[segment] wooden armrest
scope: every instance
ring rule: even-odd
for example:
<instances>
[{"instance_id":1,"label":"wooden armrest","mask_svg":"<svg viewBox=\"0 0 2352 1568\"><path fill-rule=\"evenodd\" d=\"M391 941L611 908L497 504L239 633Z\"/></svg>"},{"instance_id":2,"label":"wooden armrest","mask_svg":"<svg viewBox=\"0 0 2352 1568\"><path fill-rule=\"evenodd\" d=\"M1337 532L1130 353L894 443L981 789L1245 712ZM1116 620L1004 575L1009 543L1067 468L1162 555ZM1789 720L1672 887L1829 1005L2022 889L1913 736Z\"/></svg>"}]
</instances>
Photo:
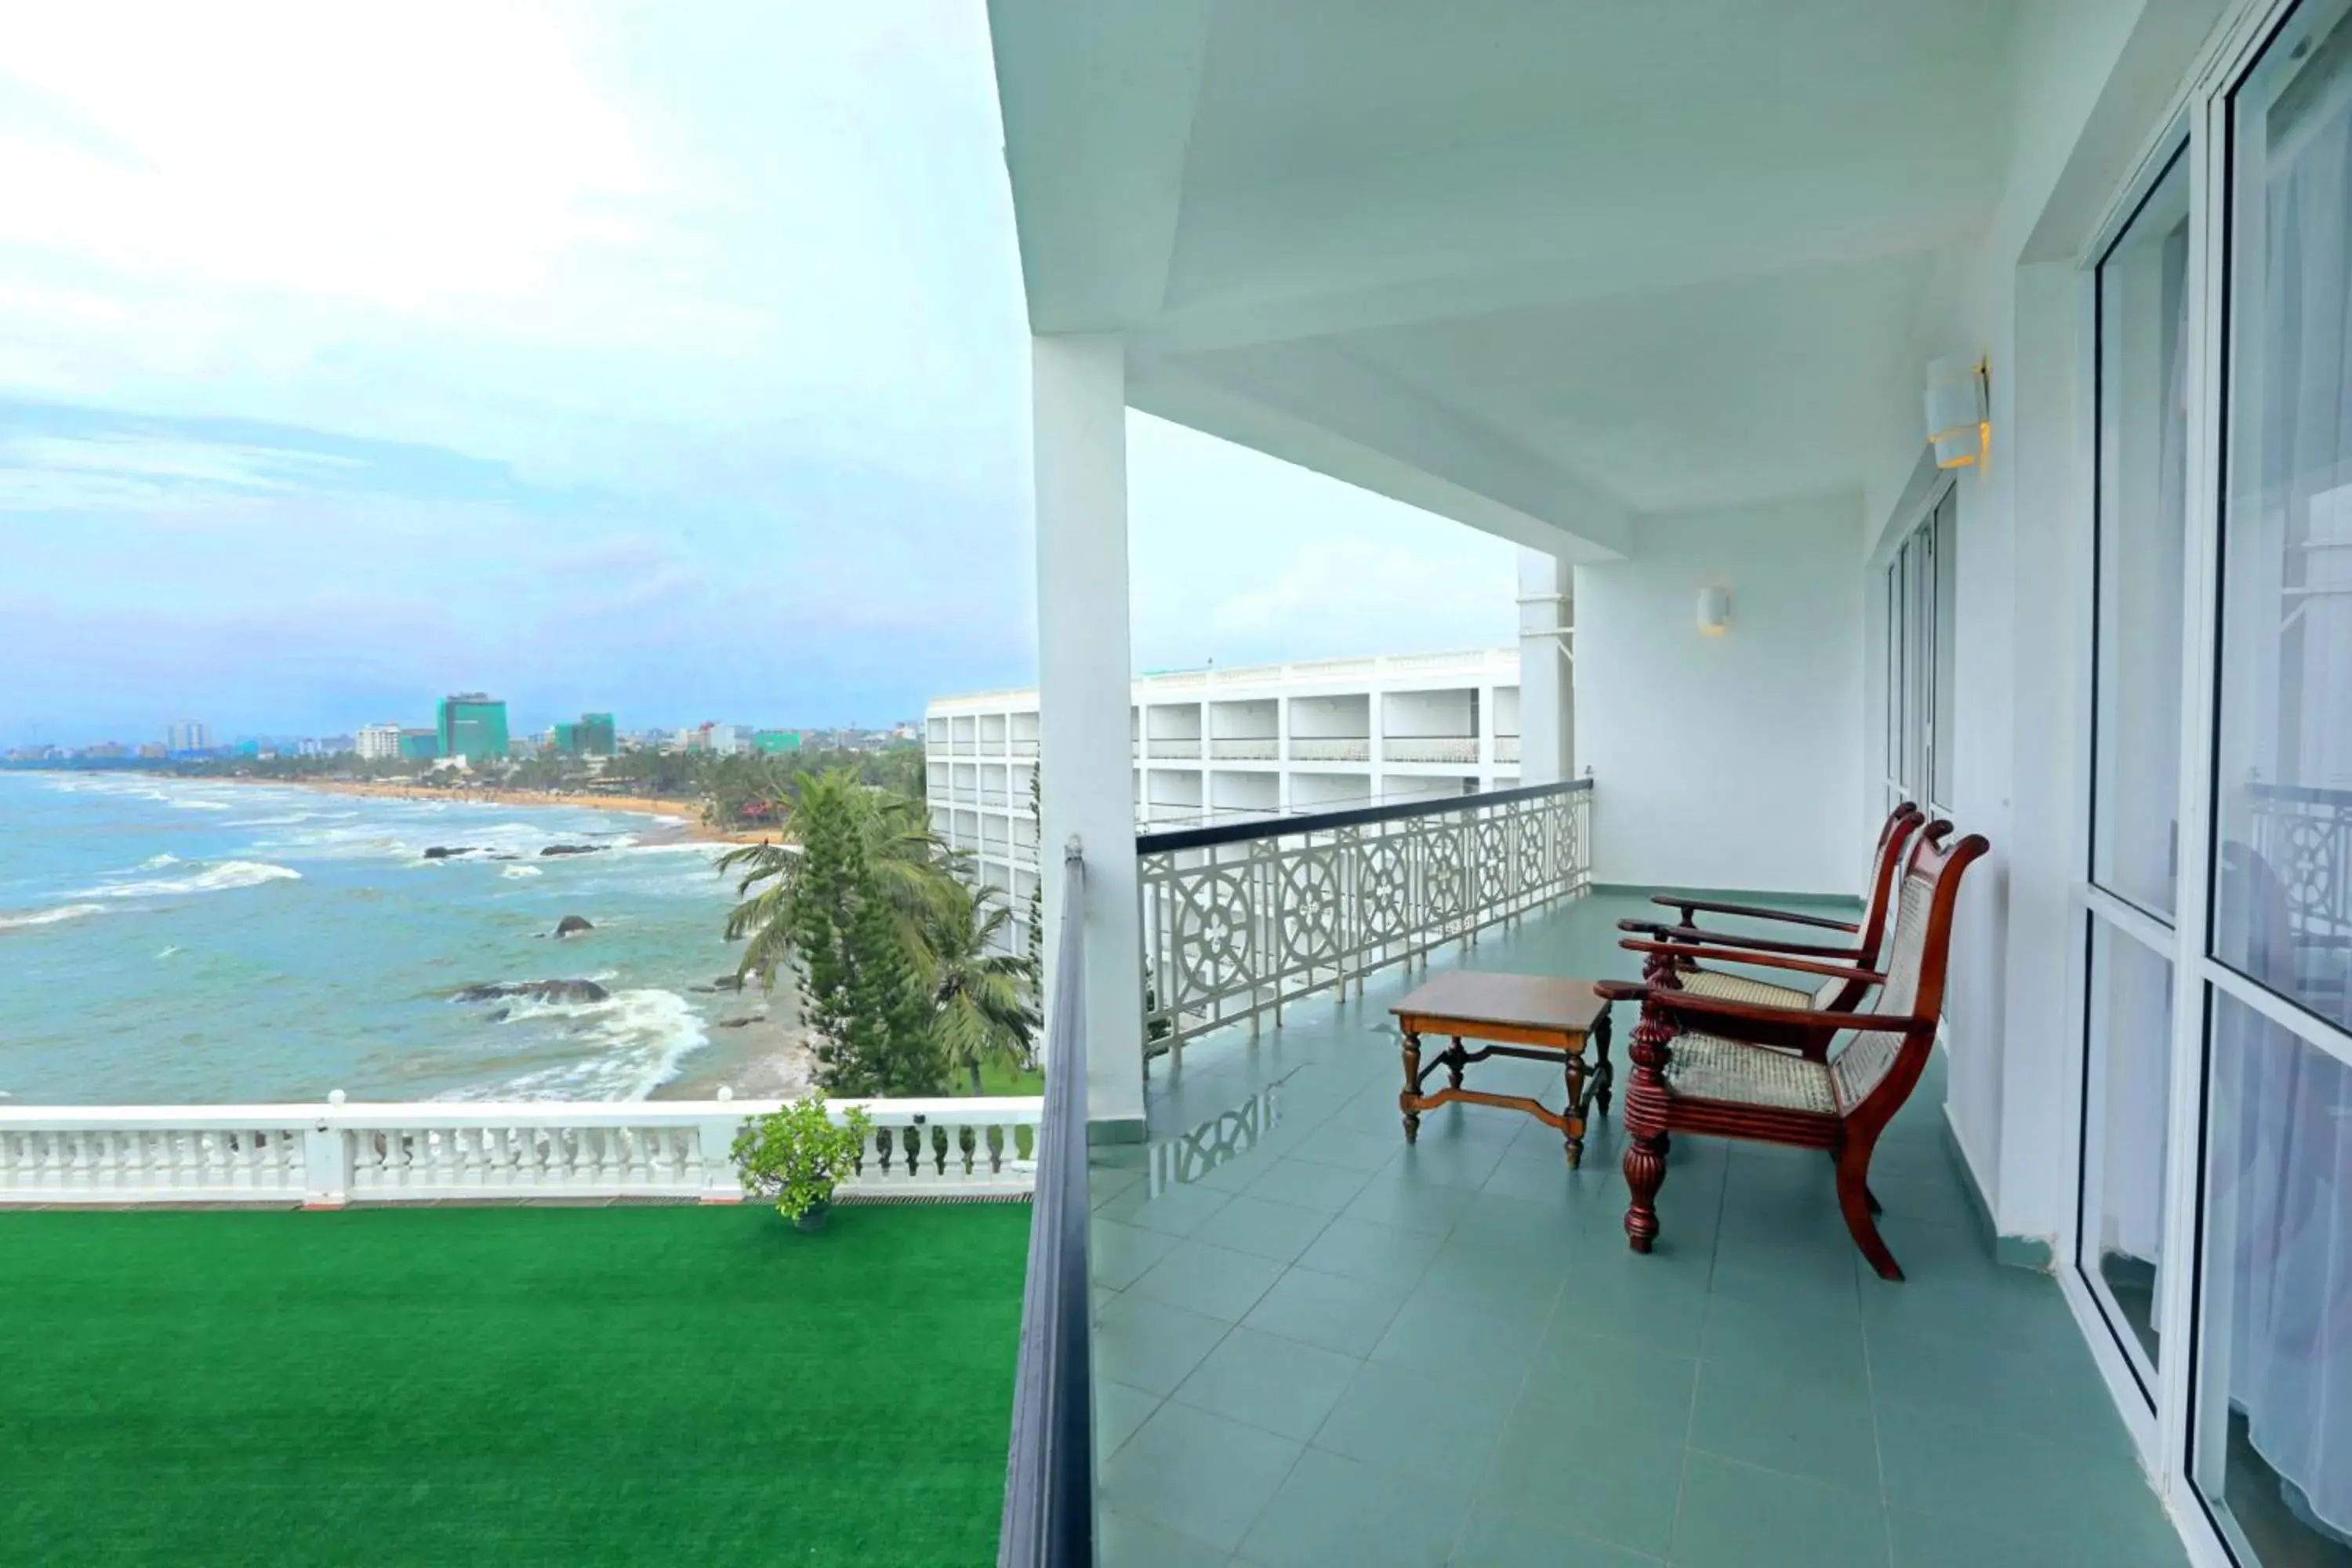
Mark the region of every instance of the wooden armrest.
<instances>
[{"instance_id":1,"label":"wooden armrest","mask_svg":"<svg viewBox=\"0 0 2352 1568\"><path fill-rule=\"evenodd\" d=\"M1609 1001L1633 1000L1697 1020L1734 1020L1788 1027L1903 1033L1936 1027L1935 1018L1785 1007L1732 1000L1646 984L1610 982L1595 984L1596 992ZM1739 1042L1738 1029L1706 1031Z\"/></svg>"},{"instance_id":2,"label":"wooden armrest","mask_svg":"<svg viewBox=\"0 0 2352 1568\"><path fill-rule=\"evenodd\" d=\"M1653 902L1682 911L1681 925L1691 925L1695 912L1701 911L1779 921L1858 933L1859 924L1779 910L1692 900L1662 894L1653 896Z\"/></svg>"},{"instance_id":3,"label":"wooden armrest","mask_svg":"<svg viewBox=\"0 0 2352 1568\"><path fill-rule=\"evenodd\" d=\"M1799 943L1688 926L1679 926L1626 919L1617 921L1620 931L1647 934L1652 940L1738 948L1827 959L1860 960L1865 954L1853 946Z\"/></svg>"},{"instance_id":4,"label":"wooden armrest","mask_svg":"<svg viewBox=\"0 0 2352 1568\"><path fill-rule=\"evenodd\" d=\"M1620 942L1621 949L1635 952L1667 954L1677 958L1798 971L1848 980L1860 980L1875 985L1885 983L1885 974L1855 966L1831 964L1811 960L1748 951L1692 946L1683 943L1627 939Z\"/></svg>"}]
</instances>

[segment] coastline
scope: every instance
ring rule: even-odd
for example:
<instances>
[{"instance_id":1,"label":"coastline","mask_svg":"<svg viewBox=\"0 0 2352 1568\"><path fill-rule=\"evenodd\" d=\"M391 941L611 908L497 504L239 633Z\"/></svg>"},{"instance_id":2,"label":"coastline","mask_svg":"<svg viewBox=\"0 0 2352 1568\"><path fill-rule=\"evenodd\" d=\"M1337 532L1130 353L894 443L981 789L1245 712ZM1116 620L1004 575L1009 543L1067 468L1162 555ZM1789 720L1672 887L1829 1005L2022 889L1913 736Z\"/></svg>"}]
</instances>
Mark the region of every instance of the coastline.
<instances>
[{"instance_id":1,"label":"coastline","mask_svg":"<svg viewBox=\"0 0 2352 1568\"><path fill-rule=\"evenodd\" d=\"M661 825L647 841L749 844L769 841L775 836L772 829L720 829L699 821L694 801L478 786L436 788L399 783L320 779L265 779L233 775L203 781L271 787L290 787L329 794L390 799L472 802L525 806L596 809L677 819Z\"/></svg>"}]
</instances>

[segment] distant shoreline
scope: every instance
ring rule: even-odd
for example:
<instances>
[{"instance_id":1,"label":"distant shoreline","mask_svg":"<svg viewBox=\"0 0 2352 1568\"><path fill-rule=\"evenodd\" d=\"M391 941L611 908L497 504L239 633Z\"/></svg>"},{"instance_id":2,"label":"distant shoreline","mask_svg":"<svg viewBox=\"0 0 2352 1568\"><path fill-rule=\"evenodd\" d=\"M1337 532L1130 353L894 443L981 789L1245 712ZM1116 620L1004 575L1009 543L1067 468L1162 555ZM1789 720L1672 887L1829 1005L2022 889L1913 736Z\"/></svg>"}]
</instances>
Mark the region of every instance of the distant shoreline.
<instances>
[{"instance_id":1,"label":"distant shoreline","mask_svg":"<svg viewBox=\"0 0 2352 1568\"><path fill-rule=\"evenodd\" d=\"M391 799L472 802L540 807L560 806L677 818L657 828L658 841L688 841L739 844L762 843L774 837L774 829L719 829L700 822L696 803L678 800L469 785L453 788L424 786L404 783L317 779L273 779L230 775L204 781L274 787L291 787L330 794Z\"/></svg>"}]
</instances>

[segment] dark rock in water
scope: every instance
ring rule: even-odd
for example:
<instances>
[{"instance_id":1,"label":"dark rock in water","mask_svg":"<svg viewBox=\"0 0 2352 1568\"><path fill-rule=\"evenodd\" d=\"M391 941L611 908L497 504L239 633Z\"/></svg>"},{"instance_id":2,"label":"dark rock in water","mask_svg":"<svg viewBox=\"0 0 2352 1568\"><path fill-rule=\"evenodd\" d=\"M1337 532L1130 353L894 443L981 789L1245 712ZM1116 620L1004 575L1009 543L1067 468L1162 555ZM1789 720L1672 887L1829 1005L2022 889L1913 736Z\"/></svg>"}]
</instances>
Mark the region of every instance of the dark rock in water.
<instances>
[{"instance_id":1,"label":"dark rock in water","mask_svg":"<svg viewBox=\"0 0 2352 1568\"><path fill-rule=\"evenodd\" d=\"M717 988L713 986L698 984L688 986L688 992L695 994L714 994Z\"/></svg>"},{"instance_id":2,"label":"dark rock in water","mask_svg":"<svg viewBox=\"0 0 2352 1568\"><path fill-rule=\"evenodd\" d=\"M761 1017L754 1016L722 1020L719 1020L716 1026L723 1028L741 1028L763 1021Z\"/></svg>"},{"instance_id":3,"label":"dark rock in water","mask_svg":"<svg viewBox=\"0 0 2352 1568\"><path fill-rule=\"evenodd\" d=\"M491 857L494 861L509 861L518 860L520 857L509 854L498 854Z\"/></svg>"},{"instance_id":4,"label":"dark rock in water","mask_svg":"<svg viewBox=\"0 0 2352 1568\"><path fill-rule=\"evenodd\" d=\"M743 986L743 978L737 974L730 973L715 977L712 987L719 990L740 990Z\"/></svg>"},{"instance_id":5,"label":"dark rock in water","mask_svg":"<svg viewBox=\"0 0 2352 1568\"><path fill-rule=\"evenodd\" d=\"M552 844L542 847L538 853L541 857L574 856L598 852L608 847L596 845Z\"/></svg>"},{"instance_id":6,"label":"dark rock in water","mask_svg":"<svg viewBox=\"0 0 2352 1568\"><path fill-rule=\"evenodd\" d=\"M609 993L596 982L583 979L569 979L483 984L467 986L455 993L453 1001L479 1002L512 998L530 998L561 1003L600 1002L608 998Z\"/></svg>"},{"instance_id":7,"label":"dark rock in water","mask_svg":"<svg viewBox=\"0 0 2352 1568\"><path fill-rule=\"evenodd\" d=\"M454 847L432 846L424 849L422 858L427 859L445 859L478 852L477 847L460 846Z\"/></svg>"},{"instance_id":8,"label":"dark rock in water","mask_svg":"<svg viewBox=\"0 0 2352 1568\"><path fill-rule=\"evenodd\" d=\"M488 1016L487 1021L492 1023L499 1023L507 1020L510 1015L510 1009L506 1007L499 1007L491 1012Z\"/></svg>"},{"instance_id":9,"label":"dark rock in water","mask_svg":"<svg viewBox=\"0 0 2352 1568\"><path fill-rule=\"evenodd\" d=\"M594 931L593 923L586 919L576 915L567 915L560 921L553 933L558 939L577 933Z\"/></svg>"}]
</instances>

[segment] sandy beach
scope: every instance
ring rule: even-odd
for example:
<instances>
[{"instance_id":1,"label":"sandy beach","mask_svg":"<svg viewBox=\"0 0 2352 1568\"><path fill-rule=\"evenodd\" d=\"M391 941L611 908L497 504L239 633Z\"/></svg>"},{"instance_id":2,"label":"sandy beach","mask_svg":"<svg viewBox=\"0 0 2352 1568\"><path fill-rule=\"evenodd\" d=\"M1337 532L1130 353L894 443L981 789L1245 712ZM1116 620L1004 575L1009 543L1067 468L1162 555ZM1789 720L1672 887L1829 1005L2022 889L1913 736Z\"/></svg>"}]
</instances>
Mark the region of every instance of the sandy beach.
<instances>
[{"instance_id":1,"label":"sandy beach","mask_svg":"<svg viewBox=\"0 0 2352 1568\"><path fill-rule=\"evenodd\" d=\"M678 799L615 795L586 792L555 792L476 785L443 789L402 783L341 780L229 777L207 781L278 787L292 787L319 792L380 798L492 803L527 806L570 806L672 818L646 835L647 842L687 841L749 844L773 838L773 829L719 829L700 821L698 803Z\"/></svg>"}]
</instances>

